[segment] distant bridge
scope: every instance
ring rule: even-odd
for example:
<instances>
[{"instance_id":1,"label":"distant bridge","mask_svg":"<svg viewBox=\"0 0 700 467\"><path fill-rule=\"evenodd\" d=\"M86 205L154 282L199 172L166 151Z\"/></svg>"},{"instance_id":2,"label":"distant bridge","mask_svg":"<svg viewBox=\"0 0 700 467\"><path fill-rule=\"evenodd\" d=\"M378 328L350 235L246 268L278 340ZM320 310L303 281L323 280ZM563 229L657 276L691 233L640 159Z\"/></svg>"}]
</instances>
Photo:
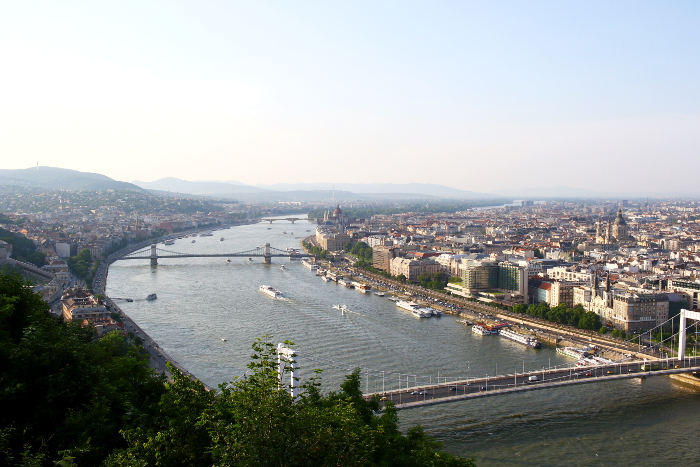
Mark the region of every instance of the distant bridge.
<instances>
[{"instance_id":1,"label":"distant bridge","mask_svg":"<svg viewBox=\"0 0 700 467\"><path fill-rule=\"evenodd\" d=\"M175 252L157 248L157 244L152 244L149 249L145 249L138 251L116 258L118 260L149 259L152 266L157 266L158 259L167 258L184 258L207 257L262 257L264 263L270 263L272 257L281 257L293 259L298 259L305 257L314 256L301 252L292 252L271 247L268 242L262 247L258 247L254 249L235 253L216 253L212 254L196 253L185 253Z\"/></svg>"},{"instance_id":2,"label":"distant bridge","mask_svg":"<svg viewBox=\"0 0 700 467\"><path fill-rule=\"evenodd\" d=\"M288 221L294 224L296 220L297 221L317 222L317 219L311 218L295 218L289 217L291 218L261 218L260 221L268 221L270 224L275 221Z\"/></svg>"}]
</instances>

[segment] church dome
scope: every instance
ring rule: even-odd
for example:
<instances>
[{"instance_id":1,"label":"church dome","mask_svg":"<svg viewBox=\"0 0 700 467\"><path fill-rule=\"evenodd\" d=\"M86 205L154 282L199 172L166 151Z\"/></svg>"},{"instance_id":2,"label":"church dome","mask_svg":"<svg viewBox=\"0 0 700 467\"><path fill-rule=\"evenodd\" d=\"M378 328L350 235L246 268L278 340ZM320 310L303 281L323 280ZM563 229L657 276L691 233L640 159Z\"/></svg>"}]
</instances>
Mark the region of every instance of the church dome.
<instances>
[{"instance_id":1,"label":"church dome","mask_svg":"<svg viewBox=\"0 0 700 467\"><path fill-rule=\"evenodd\" d=\"M339 217L342 215L342 211L338 204L336 208L333 212L333 217Z\"/></svg>"},{"instance_id":2,"label":"church dome","mask_svg":"<svg viewBox=\"0 0 700 467\"><path fill-rule=\"evenodd\" d=\"M618 212L618 214L614 222L614 225L627 225L622 215L622 211L621 208Z\"/></svg>"}]
</instances>

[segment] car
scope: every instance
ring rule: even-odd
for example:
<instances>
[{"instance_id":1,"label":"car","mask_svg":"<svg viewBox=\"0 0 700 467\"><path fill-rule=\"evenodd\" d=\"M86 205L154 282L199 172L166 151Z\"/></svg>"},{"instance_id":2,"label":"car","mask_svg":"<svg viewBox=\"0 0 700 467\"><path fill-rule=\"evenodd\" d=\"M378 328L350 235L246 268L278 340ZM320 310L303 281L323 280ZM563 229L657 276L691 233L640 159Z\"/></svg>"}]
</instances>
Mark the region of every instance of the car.
<instances>
[{"instance_id":1,"label":"car","mask_svg":"<svg viewBox=\"0 0 700 467\"><path fill-rule=\"evenodd\" d=\"M387 399L388 398L384 396L380 398L380 401L386 401Z\"/></svg>"},{"instance_id":2,"label":"car","mask_svg":"<svg viewBox=\"0 0 700 467\"><path fill-rule=\"evenodd\" d=\"M615 373L611 370L609 370L605 373L608 374L613 374Z\"/></svg>"},{"instance_id":3,"label":"car","mask_svg":"<svg viewBox=\"0 0 700 467\"><path fill-rule=\"evenodd\" d=\"M451 391L455 391L457 390L457 386L452 386L448 389Z\"/></svg>"},{"instance_id":4,"label":"car","mask_svg":"<svg viewBox=\"0 0 700 467\"><path fill-rule=\"evenodd\" d=\"M420 394L420 391L416 390L411 392L412 395L416 395Z\"/></svg>"},{"instance_id":5,"label":"car","mask_svg":"<svg viewBox=\"0 0 700 467\"><path fill-rule=\"evenodd\" d=\"M421 395L426 395L428 394L427 390L421 390L423 391L419 391L418 394Z\"/></svg>"},{"instance_id":6,"label":"car","mask_svg":"<svg viewBox=\"0 0 700 467\"><path fill-rule=\"evenodd\" d=\"M586 376L592 376L592 373L589 372L584 375Z\"/></svg>"},{"instance_id":7,"label":"car","mask_svg":"<svg viewBox=\"0 0 700 467\"><path fill-rule=\"evenodd\" d=\"M480 391L485 391L487 388L484 386L482 386L478 389L480 389Z\"/></svg>"},{"instance_id":8,"label":"car","mask_svg":"<svg viewBox=\"0 0 700 467\"><path fill-rule=\"evenodd\" d=\"M679 365L675 365L674 369L675 368L677 369L680 368L682 367Z\"/></svg>"},{"instance_id":9,"label":"car","mask_svg":"<svg viewBox=\"0 0 700 467\"><path fill-rule=\"evenodd\" d=\"M632 373L636 372L636 370L632 368L628 369L629 374L630 373Z\"/></svg>"}]
</instances>

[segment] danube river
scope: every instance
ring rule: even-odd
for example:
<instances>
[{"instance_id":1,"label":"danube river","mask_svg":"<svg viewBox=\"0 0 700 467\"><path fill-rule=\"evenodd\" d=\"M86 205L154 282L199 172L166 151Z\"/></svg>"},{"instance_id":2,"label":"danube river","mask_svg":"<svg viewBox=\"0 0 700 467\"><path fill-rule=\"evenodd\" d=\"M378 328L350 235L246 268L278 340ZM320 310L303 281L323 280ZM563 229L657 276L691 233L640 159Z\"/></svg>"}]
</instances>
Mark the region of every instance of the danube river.
<instances>
[{"instance_id":1,"label":"danube river","mask_svg":"<svg viewBox=\"0 0 700 467\"><path fill-rule=\"evenodd\" d=\"M118 261L110 267L106 289L110 296L136 299L118 305L178 362L211 387L244 373L251 353L250 345L256 337L271 335L274 342L290 340L296 344L302 379L311 377L313 368L322 368L325 387L335 390L344 375L357 366L371 375L363 380L363 390L375 391L448 379L520 372L567 363L550 348L535 350L496 336L477 336L450 315L421 320L399 309L390 300L324 282L297 262L274 257L271 265L262 264L262 258L231 258L164 259L154 268L145 260ZM442 441L449 452L476 457L479 467L508 465L553 466L696 464L700 450L697 446L699 393L662 376L645 380L627 380L507 395L399 411L403 427L420 423L429 434ZM313 224L277 222L234 227L214 232L214 236L181 239L163 249L179 252L232 253L249 250L268 242L275 248L299 247L300 238L313 232ZM262 283L280 289L287 298L277 301L257 290ZM157 293L158 300L142 301L149 293ZM348 306L344 314L332 306L341 304Z\"/></svg>"}]
</instances>

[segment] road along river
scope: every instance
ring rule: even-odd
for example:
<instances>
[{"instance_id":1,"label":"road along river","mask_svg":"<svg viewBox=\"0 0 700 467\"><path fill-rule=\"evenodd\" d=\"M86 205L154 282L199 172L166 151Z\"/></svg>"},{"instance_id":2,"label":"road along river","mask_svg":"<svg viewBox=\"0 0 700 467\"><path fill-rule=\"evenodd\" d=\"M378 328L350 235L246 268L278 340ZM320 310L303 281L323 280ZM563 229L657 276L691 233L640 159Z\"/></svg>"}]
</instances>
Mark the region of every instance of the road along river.
<instances>
[{"instance_id":1,"label":"road along river","mask_svg":"<svg viewBox=\"0 0 700 467\"><path fill-rule=\"evenodd\" d=\"M367 393L441 381L517 373L560 365L570 361L550 348L536 350L497 336L478 336L451 316L419 320L386 299L322 281L296 261L274 259L271 265L262 264L261 259L189 258L159 260L158 267L151 267L147 260L118 261L111 265L106 289L109 296L139 299L156 292L158 300L118 303L124 312L180 364L211 387L244 373L251 353L250 344L257 337L270 334L276 343L288 339L296 343L302 378L311 377L313 368L324 368L323 379L328 389L336 389L344 374L358 366L371 375L362 382ZM405 427L418 423L445 444L448 451L476 458L480 466L523 465L659 465L671 462L695 463L698 452L694 433L700 429L697 413L700 396L692 389L662 377L645 380L635 379L485 398L413 409L399 413ZM239 226L214 232L214 236L179 239L167 251L213 253L246 251L268 242L277 249L299 248L299 238L309 235L313 224L280 222ZM278 301L257 291L262 283L281 290L287 298ZM350 311L343 313L332 306L344 304Z\"/></svg>"}]
</instances>

